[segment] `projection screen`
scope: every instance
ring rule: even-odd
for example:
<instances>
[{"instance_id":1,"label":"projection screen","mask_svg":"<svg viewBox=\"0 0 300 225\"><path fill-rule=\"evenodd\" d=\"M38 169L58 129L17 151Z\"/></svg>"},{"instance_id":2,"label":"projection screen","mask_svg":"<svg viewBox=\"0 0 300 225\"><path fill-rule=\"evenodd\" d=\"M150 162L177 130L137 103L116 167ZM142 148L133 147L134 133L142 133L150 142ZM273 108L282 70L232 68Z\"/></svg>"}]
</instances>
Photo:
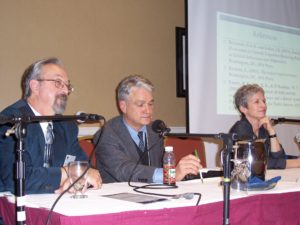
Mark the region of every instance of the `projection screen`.
<instances>
[{"instance_id":1,"label":"projection screen","mask_svg":"<svg viewBox=\"0 0 300 225\"><path fill-rule=\"evenodd\" d=\"M187 98L188 118L187 125L189 133L216 133L227 132L234 123L239 119L239 115L233 104L233 96L238 87L247 83L257 83L265 89L268 109L267 115L272 118L282 117L300 119L300 2L296 0L195 0L186 0L187 54L187 89L188 93ZM300 132L300 124L280 124L275 127L282 144L288 154L299 155L299 148L294 136ZM206 140L206 153L209 167L217 164L217 154L222 144L219 140Z\"/></svg>"}]
</instances>

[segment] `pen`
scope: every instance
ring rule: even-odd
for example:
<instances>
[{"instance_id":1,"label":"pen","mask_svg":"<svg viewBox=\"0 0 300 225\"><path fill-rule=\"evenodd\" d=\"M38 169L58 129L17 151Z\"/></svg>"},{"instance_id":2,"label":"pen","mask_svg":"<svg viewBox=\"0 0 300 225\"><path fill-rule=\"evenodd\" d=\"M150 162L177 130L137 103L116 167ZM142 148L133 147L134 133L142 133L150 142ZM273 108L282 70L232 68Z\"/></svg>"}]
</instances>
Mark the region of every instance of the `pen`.
<instances>
[{"instance_id":1,"label":"pen","mask_svg":"<svg viewBox=\"0 0 300 225\"><path fill-rule=\"evenodd\" d=\"M198 151L196 148L194 151L194 154L200 161L201 162L198 152ZM203 182L203 176L201 170L202 169L199 169L199 173L202 184Z\"/></svg>"}]
</instances>

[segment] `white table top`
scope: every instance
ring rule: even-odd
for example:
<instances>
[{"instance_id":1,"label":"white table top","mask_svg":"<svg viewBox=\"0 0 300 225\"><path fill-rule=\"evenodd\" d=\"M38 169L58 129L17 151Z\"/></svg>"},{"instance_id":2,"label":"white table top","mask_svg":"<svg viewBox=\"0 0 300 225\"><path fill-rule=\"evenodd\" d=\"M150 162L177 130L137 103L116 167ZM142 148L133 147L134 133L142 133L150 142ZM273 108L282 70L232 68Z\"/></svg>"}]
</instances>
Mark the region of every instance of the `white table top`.
<instances>
[{"instance_id":1,"label":"white table top","mask_svg":"<svg viewBox=\"0 0 300 225\"><path fill-rule=\"evenodd\" d=\"M64 215L72 216L73 215L90 215L111 213L135 210L146 210L168 208L188 206L194 206L197 201L197 196L190 200L182 198L177 199L167 198L169 200L147 204L143 204L105 197L103 195L113 194L125 192L132 193L137 193L126 183L113 183L111 184L103 184L102 188L98 190L88 190L86 193L89 198L79 199L73 199L69 193L62 197L54 208L54 211ZM223 187L219 185L223 178L206 178L202 184L199 179L189 181L177 182L178 188L175 189L159 190L148 189L144 191L165 194L180 194L190 192L201 193L202 195L200 205L214 202L223 201ZM241 191L231 190L230 195L230 199L235 199L260 194L270 194L300 191L300 169L288 169L284 170L268 170L266 178L269 179L279 175L283 178L277 183L276 187L270 190L260 191ZM35 194L26 196L26 207L33 207L50 209L52 205L58 196L57 194ZM14 196L7 196L8 199L13 202L15 200ZM132 183L141 186L143 183Z\"/></svg>"}]
</instances>

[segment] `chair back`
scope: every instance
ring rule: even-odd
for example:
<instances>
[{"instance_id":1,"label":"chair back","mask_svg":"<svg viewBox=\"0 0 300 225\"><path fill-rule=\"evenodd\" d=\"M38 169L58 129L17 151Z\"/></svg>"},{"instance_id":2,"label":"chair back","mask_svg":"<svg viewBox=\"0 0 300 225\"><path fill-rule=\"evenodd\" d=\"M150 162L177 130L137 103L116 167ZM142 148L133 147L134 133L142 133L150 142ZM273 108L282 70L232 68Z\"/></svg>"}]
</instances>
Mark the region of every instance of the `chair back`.
<instances>
[{"instance_id":1,"label":"chair back","mask_svg":"<svg viewBox=\"0 0 300 225\"><path fill-rule=\"evenodd\" d=\"M178 163L181 158L189 154L193 154L196 149L198 152L199 157L201 161L201 165L204 167L207 167L206 162L205 149L203 141L201 138L189 137L167 137L165 140L165 146L173 146L173 150L175 155L176 164Z\"/></svg>"},{"instance_id":2,"label":"chair back","mask_svg":"<svg viewBox=\"0 0 300 225\"><path fill-rule=\"evenodd\" d=\"M90 160L92 168L96 168L96 160L94 150L94 146L92 142L92 140L93 136L84 136L79 138L79 143L81 147L84 151Z\"/></svg>"}]
</instances>

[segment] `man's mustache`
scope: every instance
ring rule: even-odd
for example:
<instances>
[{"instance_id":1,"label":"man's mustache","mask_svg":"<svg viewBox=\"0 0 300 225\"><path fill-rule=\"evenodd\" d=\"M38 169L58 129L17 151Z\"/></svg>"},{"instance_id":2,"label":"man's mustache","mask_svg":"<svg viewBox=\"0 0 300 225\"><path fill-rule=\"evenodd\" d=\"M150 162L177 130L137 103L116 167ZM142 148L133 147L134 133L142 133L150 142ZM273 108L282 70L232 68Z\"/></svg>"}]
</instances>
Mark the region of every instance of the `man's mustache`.
<instances>
[{"instance_id":1,"label":"man's mustache","mask_svg":"<svg viewBox=\"0 0 300 225\"><path fill-rule=\"evenodd\" d=\"M62 101L67 101L68 100L68 96L65 94L59 94L61 95L57 95L57 99L64 100Z\"/></svg>"}]
</instances>

